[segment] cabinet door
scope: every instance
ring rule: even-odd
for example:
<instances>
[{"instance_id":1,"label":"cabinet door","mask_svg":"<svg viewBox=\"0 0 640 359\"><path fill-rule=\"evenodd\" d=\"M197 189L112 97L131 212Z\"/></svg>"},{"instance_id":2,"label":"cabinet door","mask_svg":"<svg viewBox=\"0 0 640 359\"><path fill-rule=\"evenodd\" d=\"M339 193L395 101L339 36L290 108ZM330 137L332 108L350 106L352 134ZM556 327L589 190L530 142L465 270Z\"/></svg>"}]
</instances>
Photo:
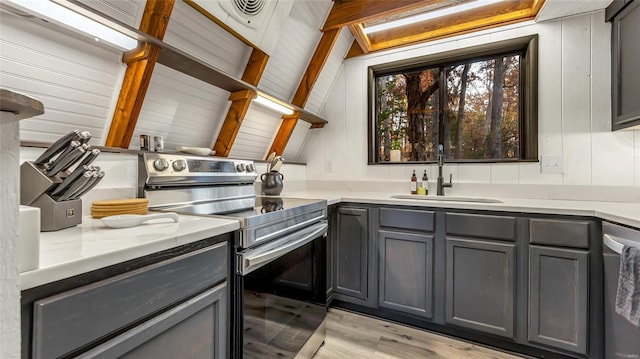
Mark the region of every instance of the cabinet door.
<instances>
[{"instance_id":1,"label":"cabinet door","mask_svg":"<svg viewBox=\"0 0 640 359\"><path fill-rule=\"evenodd\" d=\"M446 293L445 297L446 313L446 321L452 324L509 338L514 338L515 248L513 244L447 237L446 242Z\"/></svg>"},{"instance_id":2,"label":"cabinet door","mask_svg":"<svg viewBox=\"0 0 640 359\"><path fill-rule=\"evenodd\" d=\"M333 295L335 288L335 241L336 235L335 235L337 223L335 207L328 207L328 213L329 229L327 234L326 245L326 289L327 303L328 305L333 297Z\"/></svg>"},{"instance_id":3,"label":"cabinet door","mask_svg":"<svg viewBox=\"0 0 640 359\"><path fill-rule=\"evenodd\" d=\"M536 246L531 245L529 252L530 261L529 278L529 341L586 355L587 342L588 310L588 251Z\"/></svg>"},{"instance_id":4,"label":"cabinet door","mask_svg":"<svg viewBox=\"0 0 640 359\"><path fill-rule=\"evenodd\" d=\"M226 279L228 270L226 243L221 243L205 248L160 262L129 272L36 301L34 307L33 357L37 359L51 359L65 356L80 349L97 343L110 334L119 331L137 321L141 321L198 293Z\"/></svg>"},{"instance_id":5,"label":"cabinet door","mask_svg":"<svg viewBox=\"0 0 640 359\"><path fill-rule=\"evenodd\" d=\"M612 25L612 64L613 68L612 85L612 129L615 130L640 124L640 102L637 97L640 92L640 72L637 67L640 62L640 41L638 35L640 31L640 1L635 0L629 3L614 19Z\"/></svg>"},{"instance_id":6,"label":"cabinet door","mask_svg":"<svg viewBox=\"0 0 640 359\"><path fill-rule=\"evenodd\" d=\"M338 208L337 213L337 223L336 240L334 243L336 247L336 279L335 288L336 298L347 301L359 304L365 304L368 300L368 289L369 266L368 255L370 248L368 227L369 219L368 210L363 208Z\"/></svg>"},{"instance_id":7,"label":"cabinet door","mask_svg":"<svg viewBox=\"0 0 640 359\"><path fill-rule=\"evenodd\" d=\"M121 335L77 357L84 359L92 358L159 359L189 358L200 359L210 358L221 359L227 358L227 334L228 330L227 311L227 287L225 282L157 316Z\"/></svg>"},{"instance_id":8,"label":"cabinet door","mask_svg":"<svg viewBox=\"0 0 640 359\"><path fill-rule=\"evenodd\" d=\"M384 231L379 231L379 295L378 306L429 318L433 317L433 236Z\"/></svg>"}]
</instances>

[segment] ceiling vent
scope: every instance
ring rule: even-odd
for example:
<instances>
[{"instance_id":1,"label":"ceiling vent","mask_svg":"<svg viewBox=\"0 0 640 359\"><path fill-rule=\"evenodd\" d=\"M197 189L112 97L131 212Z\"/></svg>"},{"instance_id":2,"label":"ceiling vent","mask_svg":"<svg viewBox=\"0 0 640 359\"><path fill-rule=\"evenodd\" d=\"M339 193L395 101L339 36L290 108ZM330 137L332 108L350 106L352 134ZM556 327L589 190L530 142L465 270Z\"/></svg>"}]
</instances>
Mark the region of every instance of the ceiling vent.
<instances>
[{"instance_id":1,"label":"ceiling vent","mask_svg":"<svg viewBox=\"0 0 640 359\"><path fill-rule=\"evenodd\" d=\"M266 53L270 55L276 44L286 18L291 10L293 3L291 0L190 0L194 3L231 29L259 48Z\"/></svg>"},{"instance_id":2,"label":"ceiling vent","mask_svg":"<svg viewBox=\"0 0 640 359\"><path fill-rule=\"evenodd\" d=\"M253 28L257 28L261 26L272 5L276 5L274 1L260 0L233 0L231 1L221 1L220 4L227 14L233 17L240 22L244 23L247 26Z\"/></svg>"}]
</instances>

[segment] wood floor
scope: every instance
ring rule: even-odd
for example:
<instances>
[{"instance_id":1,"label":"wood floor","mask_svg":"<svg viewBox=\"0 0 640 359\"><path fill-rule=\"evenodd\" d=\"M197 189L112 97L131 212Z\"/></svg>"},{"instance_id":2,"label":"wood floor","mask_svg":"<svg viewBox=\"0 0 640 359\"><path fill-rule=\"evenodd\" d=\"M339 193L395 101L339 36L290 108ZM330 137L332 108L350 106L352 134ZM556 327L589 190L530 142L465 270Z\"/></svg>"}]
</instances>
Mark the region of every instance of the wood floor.
<instances>
[{"instance_id":1,"label":"wood floor","mask_svg":"<svg viewBox=\"0 0 640 359\"><path fill-rule=\"evenodd\" d=\"M521 357L490 349L481 346L416 329L332 308L327 315L327 334L324 345L317 352L313 359L340 359L344 358L355 359L359 358L374 359L458 359L516 359Z\"/></svg>"}]
</instances>

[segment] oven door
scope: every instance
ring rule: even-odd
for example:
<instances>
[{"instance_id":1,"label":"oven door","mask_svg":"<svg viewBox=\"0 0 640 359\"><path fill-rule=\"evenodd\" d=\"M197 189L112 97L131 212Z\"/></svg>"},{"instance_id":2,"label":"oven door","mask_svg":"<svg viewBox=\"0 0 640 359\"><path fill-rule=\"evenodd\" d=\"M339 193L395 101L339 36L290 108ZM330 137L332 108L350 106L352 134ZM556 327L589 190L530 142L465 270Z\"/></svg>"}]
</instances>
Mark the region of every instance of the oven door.
<instances>
[{"instance_id":1,"label":"oven door","mask_svg":"<svg viewBox=\"0 0 640 359\"><path fill-rule=\"evenodd\" d=\"M300 353L308 350L308 343L317 342L317 333L322 331L326 314L325 255L326 222L321 222L276 241L252 250L238 253L240 285L242 296L240 317L243 326L238 333L243 337L237 343L242 345L242 349L238 348L244 358L295 358Z\"/></svg>"}]
</instances>

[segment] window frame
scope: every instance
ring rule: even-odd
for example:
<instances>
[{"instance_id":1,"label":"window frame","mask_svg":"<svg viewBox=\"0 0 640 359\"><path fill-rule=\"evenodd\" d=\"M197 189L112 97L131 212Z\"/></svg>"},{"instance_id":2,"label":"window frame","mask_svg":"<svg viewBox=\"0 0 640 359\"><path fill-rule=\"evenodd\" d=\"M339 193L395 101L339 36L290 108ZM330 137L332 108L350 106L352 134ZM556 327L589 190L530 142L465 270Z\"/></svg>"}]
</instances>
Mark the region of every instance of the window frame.
<instances>
[{"instance_id":1,"label":"window frame","mask_svg":"<svg viewBox=\"0 0 640 359\"><path fill-rule=\"evenodd\" d=\"M459 159L447 160L445 155L445 162L454 163L498 163L521 162L538 162L538 34L527 36L439 53L370 66L368 68L368 90L367 94L368 122L368 165L407 164L431 164L437 161L418 161L400 162L380 161L377 146L376 111L375 77L387 74L395 74L403 71L433 67L440 67L444 69L449 66L481 59L494 57L505 54L520 53L520 89L521 93L520 110L520 128L519 132L520 150L520 158L506 159ZM439 110L438 116L440 131L439 137L442 133L444 112ZM439 95L443 101L446 93L445 86L440 86ZM440 71L441 83L444 83L445 71Z\"/></svg>"}]
</instances>

